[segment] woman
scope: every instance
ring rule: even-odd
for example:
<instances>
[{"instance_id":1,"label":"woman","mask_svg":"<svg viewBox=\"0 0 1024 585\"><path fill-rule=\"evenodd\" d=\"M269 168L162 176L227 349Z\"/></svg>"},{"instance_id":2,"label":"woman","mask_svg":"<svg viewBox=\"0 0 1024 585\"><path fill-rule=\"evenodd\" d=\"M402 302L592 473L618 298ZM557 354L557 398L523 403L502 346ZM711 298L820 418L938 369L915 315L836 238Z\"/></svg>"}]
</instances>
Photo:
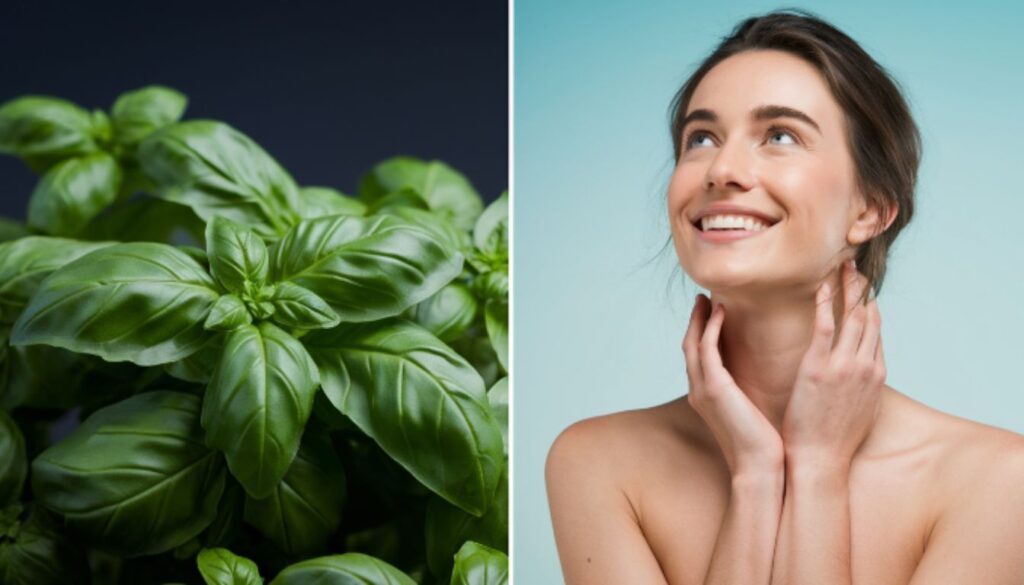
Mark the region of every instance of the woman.
<instances>
[{"instance_id":1,"label":"woman","mask_svg":"<svg viewBox=\"0 0 1024 585\"><path fill-rule=\"evenodd\" d=\"M690 394L664 405L584 420L564 430L551 449L546 468L549 502L565 579L571 584L898 584L927 585L969 583L1020 585L1024 580L1024 436L936 411L886 385L879 310L870 290L880 290L890 245L911 217L921 140L904 99L887 73L848 36L806 12L787 10L745 20L694 73L675 98L672 130L677 162L666 194L672 237L681 267L712 296L697 296L683 345Z\"/></svg>"}]
</instances>

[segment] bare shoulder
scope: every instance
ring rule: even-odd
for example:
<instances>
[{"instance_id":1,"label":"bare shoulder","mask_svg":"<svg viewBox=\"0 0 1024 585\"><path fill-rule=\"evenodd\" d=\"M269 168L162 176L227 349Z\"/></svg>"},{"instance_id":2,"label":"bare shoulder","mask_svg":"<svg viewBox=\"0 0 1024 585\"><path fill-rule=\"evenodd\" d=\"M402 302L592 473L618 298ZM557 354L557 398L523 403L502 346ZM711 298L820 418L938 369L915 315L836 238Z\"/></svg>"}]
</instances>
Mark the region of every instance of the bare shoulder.
<instances>
[{"instance_id":1,"label":"bare shoulder","mask_svg":"<svg viewBox=\"0 0 1024 585\"><path fill-rule=\"evenodd\" d=\"M947 486L948 505L955 506L971 493L979 493L981 486L999 485L1012 478L1017 480L1019 485L1024 483L1024 435L938 410L901 395L911 412L915 412L925 432L921 434L932 446L931 454L939 463L936 467L941 485Z\"/></svg>"},{"instance_id":2,"label":"bare shoulder","mask_svg":"<svg viewBox=\"0 0 1024 585\"><path fill-rule=\"evenodd\" d=\"M653 476L657 476L656 467L663 464L677 466L686 453L693 450L693 433L688 424L686 399L678 399L662 405L592 417L571 424L559 433L548 454L546 472L550 483L554 473L571 473L574 468L585 474L591 482L596 479L621 489L628 494L636 492L634 482L643 482ZM600 470L596 469L596 464L600 464Z\"/></svg>"}]
</instances>

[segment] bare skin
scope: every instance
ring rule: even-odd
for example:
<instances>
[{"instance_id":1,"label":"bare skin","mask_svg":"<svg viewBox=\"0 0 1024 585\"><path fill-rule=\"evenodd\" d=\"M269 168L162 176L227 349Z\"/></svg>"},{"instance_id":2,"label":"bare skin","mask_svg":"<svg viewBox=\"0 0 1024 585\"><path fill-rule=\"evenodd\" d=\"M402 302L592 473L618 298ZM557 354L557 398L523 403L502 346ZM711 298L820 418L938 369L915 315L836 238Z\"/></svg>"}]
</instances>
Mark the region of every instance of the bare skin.
<instances>
[{"instance_id":1,"label":"bare skin","mask_svg":"<svg viewBox=\"0 0 1024 585\"><path fill-rule=\"evenodd\" d=\"M690 394L666 405L591 419L571 426L555 441L546 464L549 504L567 583L722 584L967 584L1020 585L1024 576L1024 437L945 414L912 400L887 385L878 305L863 299L867 281L847 262L858 248L892 224L895 208L886 217L859 192L846 140L843 113L817 69L797 57L780 51L752 51L724 59L701 80L687 109L715 112L683 127L682 148L667 194L668 212L679 263L713 298L698 299L683 344ZM708 242L691 221L699 212L719 203L739 204L773 219L770 230L730 243ZM813 123L791 116L756 117L766 104L802 111Z\"/></svg>"}]
</instances>

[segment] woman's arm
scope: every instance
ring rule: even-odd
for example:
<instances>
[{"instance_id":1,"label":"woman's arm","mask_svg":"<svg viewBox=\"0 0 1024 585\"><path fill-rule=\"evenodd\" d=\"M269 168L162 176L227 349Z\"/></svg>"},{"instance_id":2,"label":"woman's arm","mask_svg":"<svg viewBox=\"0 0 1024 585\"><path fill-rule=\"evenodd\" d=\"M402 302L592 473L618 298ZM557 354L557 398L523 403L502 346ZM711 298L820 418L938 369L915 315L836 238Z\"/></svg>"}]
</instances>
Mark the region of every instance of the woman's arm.
<instances>
[{"instance_id":1,"label":"woman's arm","mask_svg":"<svg viewBox=\"0 0 1024 585\"><path fill-rule=\"evenodd\" d=\"M667 580L642 531L633 508L622 488L604 438L600 421L588 420L573 424L559 436L549 452L546 464L546 480L549 503L556 541L566 585L667 585Z\"/></svg>"},{"instance_id":2,"label":"woman's arm","mask_svg":"<svg viewBox=\"0 0 1024 585\"><path fill-rule=\"evenodd\" d=\"M716 543L704 585L727 585L740 583L753 585L770 583L772 563L783 500L784 474L782 468L776 473L733 477L729 502Z\"/></svg>"},{"instance_id":3,"label":"woman's arm","mask_svg":"<svg viewBox=\"0 0 1024 585\"><path fill-rule=\"evenodd\" d=\"M786 456L786 492L776 549L772 583L776 585L800 585L808 583L852 585L850 501L849 476L854 455L874 427L886 374L880 331L881 319L876 300L871 296L867 306L860 301L867 282L850 261L844 264L842 325L838 332L833 313L833 303L826 284L816 297L817 309L811 343L798 369L796 381L784 416L782 434Z\"/></svg>"},{"instance_id":4,"label":"woman's arm","mask_svg":"<svg viewBox=\"0 0 1024 585\"><path fill-rule=\"evenodd\" d=\"M786 479L786 492L776 545L772 581L773 585L783 585L809 583L827 583L831 585L852 585L851 552L851 527L849 505L849 470L845 467L828 467L791 461L787 462Z\"/></svg>"},{"instance_id":5,"label":"woman's arm","mask_svg":"<svg viewBox=\"0 0 1024 585\"><path fill-rule=\"evenodd\" d=\"M957 474L970 478L956 492L956 497L946 507L932 531L922 558L909 585L967 585L983 583L987 585L1019 585L1024 583L1024 437L1007 433L1007 437L982 458L976 469L960 467ZM955 481L960 482L963 478L958 476Z\"/></svg>"}]
</instances>

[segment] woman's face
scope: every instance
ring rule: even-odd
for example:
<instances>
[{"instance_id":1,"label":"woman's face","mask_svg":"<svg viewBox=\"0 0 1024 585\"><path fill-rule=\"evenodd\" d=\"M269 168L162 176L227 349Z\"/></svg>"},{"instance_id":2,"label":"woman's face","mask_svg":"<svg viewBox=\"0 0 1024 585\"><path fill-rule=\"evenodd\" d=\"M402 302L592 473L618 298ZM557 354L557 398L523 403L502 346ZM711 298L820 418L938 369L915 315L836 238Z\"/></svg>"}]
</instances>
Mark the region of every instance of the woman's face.
<instances>
[{"instance_id":1,"label":"woman's face","mask_svg":"<svg viewBox=\"0 0 1024 585\"><path fill-rule=\"evenodd\" d=\"M718 64L698 84L685 115L704 109L710 112L683 125L679 158L668 188L668 209L674 243L681 266L699 285L711 291L747 295L803 287L812 290L842 260L853 255L852 246L868 239L863 225L865 207L855 184L854 166L846 141L842 111L816 68L797 57L783 51L761 50L734 55ZM710 205L730 204L760 212L775 222L768 229L729 241L708 241L690 221ZM756 120L753 113L766 106L779 106L797 111L797 116L762 116ZM708 238L737 232L705 231ZM800 112L810 120L799 120Z\"/></svg>"}]
</instances>

